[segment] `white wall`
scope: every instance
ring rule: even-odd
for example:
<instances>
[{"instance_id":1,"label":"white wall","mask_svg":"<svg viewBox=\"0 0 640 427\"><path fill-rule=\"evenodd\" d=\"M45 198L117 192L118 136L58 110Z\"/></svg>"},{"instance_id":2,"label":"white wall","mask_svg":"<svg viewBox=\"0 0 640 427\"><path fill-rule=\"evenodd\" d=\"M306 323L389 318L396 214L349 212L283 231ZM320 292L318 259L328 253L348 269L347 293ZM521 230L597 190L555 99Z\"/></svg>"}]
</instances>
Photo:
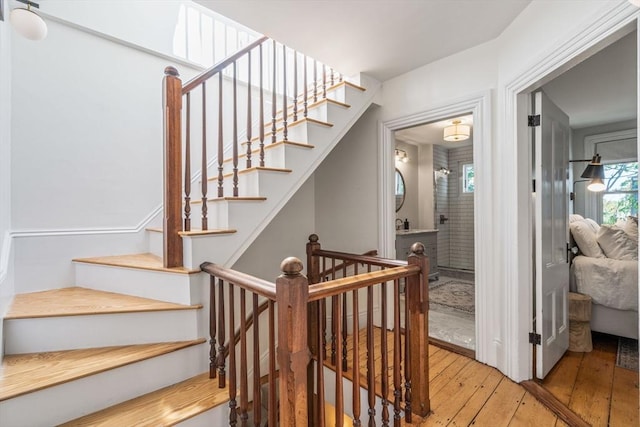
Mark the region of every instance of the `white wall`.
<instances>
[{"instance_id":1,"label":"white wall","mask_svg":"<svg viewBox=\"0 0 640 427\"><path fill-rule=\"evenodd\" d=\"M9 21L0 21L0 319L3 317L14 293L13 273L10 248L11 212L11 103L12 98L11 87L11 46L12 32ZM2 328L0 328L0 359L3 353L3 341Z\"/></svg>"},{"instance_id":2,"label":"white wall","mask_svg":"<svg viewBox=\"0 0 640 427\"><path fill-rule=\"evenodd\" d=\"M316 230L323 248L348 252L361 253L374 249L379 249L377 232L379 222L377 190L378 186L376 165L378 160L376 151L377 125L380 109L373 105L366 111L329 155L315 172L315 194Z\"/></svg>"},{"instance_id":3,"label":"white wall","mask_svg":"<svg viewBox=\"0 0 640 427\"><path fill-rule=\"evenodd\" d=\"M409 221L409 228L415 229L420 227L420 222L419 209L421 200L420 197L422 183L419 177L420 162L419 153L419 147L396 140L396 148L406 151L409 160L406 162L395 162L395 167L403 176L405 183L405 200L400 210L396 212L396 218L404 221L405 219Z\"/></svg>"}]
</instances>

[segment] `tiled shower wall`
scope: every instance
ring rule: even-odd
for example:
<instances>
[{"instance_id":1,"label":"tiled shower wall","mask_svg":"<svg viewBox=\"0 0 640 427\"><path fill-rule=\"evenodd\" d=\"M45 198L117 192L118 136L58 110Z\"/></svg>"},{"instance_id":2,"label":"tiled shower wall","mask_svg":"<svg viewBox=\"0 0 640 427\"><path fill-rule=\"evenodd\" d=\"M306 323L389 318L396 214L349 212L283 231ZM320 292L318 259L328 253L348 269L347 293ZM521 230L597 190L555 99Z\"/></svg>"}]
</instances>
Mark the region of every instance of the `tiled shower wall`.
<instances>
[{"instance_id":1,"label":"tiled shower wall","mask_svg":"<svg viewBox=\"0 0 640 427\"><path fill-rule=\"evenodd\" d=\"M436 226L439 230L438 237L438 264L442 266L457 269L474 270L474 198L473 193L463 193L462 188L462 168L464 164L473 163L473 147L469 146L447 150L440 146L434 146L434 171L444 165L452 171L447 177L439 179L437 184L436 209ZM441 214L450 219L443 224L438 223Z\"/></svg>"}]
</instances>

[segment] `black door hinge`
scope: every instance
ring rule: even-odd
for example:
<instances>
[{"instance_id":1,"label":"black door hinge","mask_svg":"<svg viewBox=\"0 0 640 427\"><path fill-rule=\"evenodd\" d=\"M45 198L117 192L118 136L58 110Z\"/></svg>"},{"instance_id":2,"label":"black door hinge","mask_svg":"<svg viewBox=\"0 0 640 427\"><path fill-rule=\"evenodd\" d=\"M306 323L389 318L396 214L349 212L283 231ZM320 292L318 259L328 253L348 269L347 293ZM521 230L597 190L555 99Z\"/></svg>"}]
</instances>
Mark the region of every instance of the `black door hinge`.
<instances>
[{"instance_id":1,"label":"black door hinge","mask_svg":"<svg viewBox=\"0 0 640 427\"><path fill-rule=\"evenodd\" d=\"M532 192L535 193L536 191L536 181L534 178L532 181Z\"/></svg>"},{"instance_id":2,"label":"black door hinge","mask_svg":"<svg viewBox=\"0 0 640 427\"><path fill-rule=\"evenodd\" d=\"M539 115L529 115L528 118L528 125L529 127L533 127L540 126L541 120L541 116Z\"/></svg>"},{"instance_id":3,"label":"black door hinge","mask_svg":"<svg viewBox=\"0 0 640 427\"><path fill-rule=\"evenodd\" d=\"M532 332L530 333L529 334L529 343L537 345L541 345L541 336L542 335Z\"/></svg>"}]
</instances>

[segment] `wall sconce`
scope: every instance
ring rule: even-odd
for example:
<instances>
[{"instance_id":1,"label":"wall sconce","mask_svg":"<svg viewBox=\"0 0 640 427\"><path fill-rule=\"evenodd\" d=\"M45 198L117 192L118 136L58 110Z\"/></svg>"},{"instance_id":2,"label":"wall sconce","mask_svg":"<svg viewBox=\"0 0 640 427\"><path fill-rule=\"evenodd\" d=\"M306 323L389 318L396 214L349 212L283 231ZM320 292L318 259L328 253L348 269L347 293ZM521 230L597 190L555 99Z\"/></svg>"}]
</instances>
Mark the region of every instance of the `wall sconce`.
<instances>
[{"instance_id":1,"label":"wall sconce","mask_svg":"<svg viewBox=\"0 0 640 427\"><path fill-rule=\"evenodd\" d=\"M406 152L406 151L399 149L395 149L395 158L396 162L400 162L407 163L409 160L408 156Z\"/></svg>"},{"instance_id":2,"label":"wall sconce","mask_svg":"<svg viewBox=\"0 0 640 427\"><path fill-rule=\"evenodd\" d=\"M445 167L440 167L438 170L434 171L435 176L435 180L438 181L438 180L447 176L451 173L451 170Z\"/></svg>"},{"instance_id":3,"label":"wall sconce","mask_svg":"<svg viewBox=\"0 0 640 427\"><path fill-rule=\"evenodd\" d=\"M461 120L453 120L451 126L444 127L444 134L443 139L446 141L454 142L466 140L470 137L470 126L468 125L462 124Z\"/></svg>"},{"instance_id":4,"label":"wall sconce","mask_svg":"<svg viewBox=\"0 0 640 427\"><path fill-rule=\"evenodd\" d=\"M48 31L46 23L38 14L31 10L31 7L39 8L39 4L26 0L15 0L27 5L26 9L22 7L13 9L11 12L10 19L13 26L17 33L30 40L38 41L44 39L46 36Z\"/></svg>"},{"instance_id":5,"label":"wall sconce","mask_svg":"<svg viewBox=\"0 0 640 427\"><path fill-rule=\"evenodd\" d=\"M603 181L605 177L604 171L604 167L601 162L601 155L595 154L592 159L572 160L569 161L570 163L575 162L590 162L581 175L582 180L578 180L573 182L572 190L570 194L570 200L575 200L575 195L574 191L576 182L590 182L587 186L588 191L599 192L604 191L606 187Z\"/></svg>"}]
</instances>

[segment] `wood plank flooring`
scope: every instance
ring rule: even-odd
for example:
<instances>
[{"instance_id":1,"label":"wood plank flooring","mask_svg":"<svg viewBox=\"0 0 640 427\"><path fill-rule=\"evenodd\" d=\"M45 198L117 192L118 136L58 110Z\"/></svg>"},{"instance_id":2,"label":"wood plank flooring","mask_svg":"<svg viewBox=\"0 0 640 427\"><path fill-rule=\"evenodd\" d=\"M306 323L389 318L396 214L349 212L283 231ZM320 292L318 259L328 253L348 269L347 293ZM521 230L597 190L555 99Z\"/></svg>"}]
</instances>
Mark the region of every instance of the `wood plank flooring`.
<instances>
[{"instance_id":1,"label":"wood plank flooring","mask_svg":"<svg viewBox=\"0 0 640 427\"><path fill-rule=\"evenodd\" d=\"M430 345L429 350L429 367L431 414L424 419L414 416L411 425L403 420L402 425L423 427L448 425L453 426L564 426L565 424L521 386L513 382L495 369L464 356ZM374 332L376 345L374 350L376 381L376 394L381 395L382 365L382 349L380 345L380 329L376 328ZM366 329L359 332L359 369L361 385L366 387ZM386 372L391 381L393 372L393 333L388 332L389 367ZM349 336L347 342L349 371L353 369L352 340ZM390 381L389 399L392 403L393 385ZM344 376L352 378L351 372L346 372ZM333 381L332 377L324 379L328 382ZM366 422L366 414L360 420ZM393 413L392 404L388 410ZM351 408L344 409L351 413Z\"/></svg>"},{"instance_id":2,"label":"wood plank flooring","mask_svg":"<svg viewBox=\"0 0 640 427\"><path fill-rule=\"evenodd\" d=\"M123 313L173 310L196 309L201 308L201 305L190 306L154 300L138 297L77 287L59 289L16 295L10 308L5 318L6 320L30 318L82 315L92 314Z\"/></svg>"},{"instance_id":3,"label":"wood plank flooring","mask_svg":"<svg viewBox=\"0 0 640 427\"><path fill-rule=\"evenodd\" d=\"M563 403L594 427L640 426L639 403L639 373L615 366L617 349L617 337L609 335L593 333L593 351L588 353L567 352L560 361L547 376L542 385Z\"/></svg>"}]
</instances>

